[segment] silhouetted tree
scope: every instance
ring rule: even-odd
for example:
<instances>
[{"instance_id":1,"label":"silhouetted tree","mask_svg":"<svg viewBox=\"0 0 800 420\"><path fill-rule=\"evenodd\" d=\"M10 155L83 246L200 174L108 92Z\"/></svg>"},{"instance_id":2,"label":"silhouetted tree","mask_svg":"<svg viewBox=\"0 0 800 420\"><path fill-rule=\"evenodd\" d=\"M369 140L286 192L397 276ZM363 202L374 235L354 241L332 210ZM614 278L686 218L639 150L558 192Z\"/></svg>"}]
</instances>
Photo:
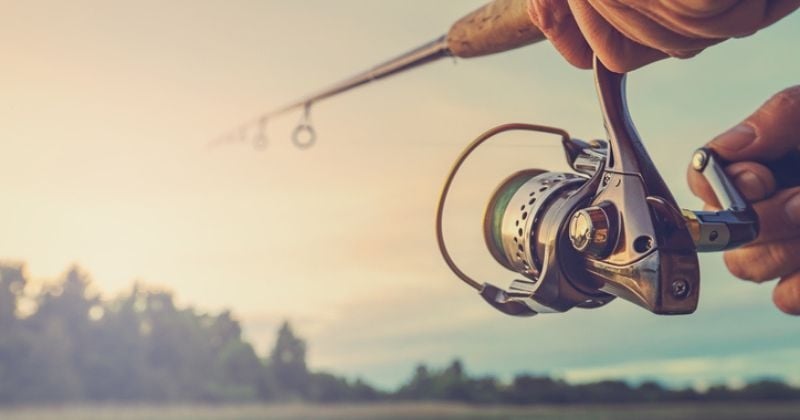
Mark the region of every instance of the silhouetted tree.
<instances>
[{"instance_id":1,"label":"silhouetted tree","mask_svg":"<svg viewBox=\"0 0 800 420\"><path fill-rule=\"evenodd\" d=\"M422 399L431 398L434 393L434 388L433 379L426 365L420 364L416 366L413 376L407 384L402 386L397 392L397 397L404 399Z\"/></svg>"},{"instance_id":2,"label":"silhouetted tree","mask_svg":"<svg viewBox=\"0 0 800 420\"><path fill-rule=\"evenodd\" d=\"M509 402L517 404L542 403L565 403L574 398L566 392L568 387L566 383L544 376L535 376L527 374L516 375L510 387L506 394Z\"/></svg>"},{"instance_id":3,"label":"silhouetted tree","mask_svg":"<svg viewBox=\"0 0 800 420\"><path fill-rule=\"evenodd\" d=\"M27 280L23 272L24 268L21 264L0 265L0 401L5 403L20 401L20 383L24 378L25 368L29 367L29 355L32 345L30 335L26 334L17 317L18 301L24 290Z\"/></svg>"},{"instance_id":4,"label":"silhouetted tree","mask_svg":"<svg viewBox=\"0 0 800 420\"><path fill-rule=\"evenodd\" d=\"M308 386L308 372L305 359L306 353L306 343L295 335L289 323L285 321L278 330L276 342L269 358L269 371L276 386L280 398L301 398L307 396Z\"/></svg>"},{"instance_id":5,"label":"silhouetted tree","mask_svg":"<svg viewBox=\"0 0 800 420\"><path fill-rule=\"evenodd\" d=\"M739 393L748 399L753 400L789 400L798 398L798 390L781 381L774 379L763 379L746 385Z\"/></svg>"},{"instance_id":6,"label":"silhouetted tree","mask_svg":"<svg viewBox=\"0 0 800 420\"><path fill-rule=\"evenodd\" d=\"M230 311L211 314L176 305L172 293L162 290L150 290L136 283L129 292L110 300L104 300L92 288L89 276L77 267L72 267L57 281L46 285L33 295L26 289L28 281L23 264L0 264L0 403L41 403L91 401L163 402L194 401L212 402L301 399L327 403L389 399L457 401L478 404L548 404L695 401L782 401L800 399L800 390L775 379L762 379L735 390L718 384L701 394L691 389L671 390L651 381L636 385L612 380L576 385L546 376L518 374L511 383L504 383L491 376L472 378L458 358L442 369L431 369L423 364L417 366L408 382L392 393L381 392L360 379L352 382L330 373L309 372L306 362L306 343L296 335L288 322L283 322L278 330L275 344L267 358L261 359L243 337L240 323Z\"/></svg>"}]
</instances>

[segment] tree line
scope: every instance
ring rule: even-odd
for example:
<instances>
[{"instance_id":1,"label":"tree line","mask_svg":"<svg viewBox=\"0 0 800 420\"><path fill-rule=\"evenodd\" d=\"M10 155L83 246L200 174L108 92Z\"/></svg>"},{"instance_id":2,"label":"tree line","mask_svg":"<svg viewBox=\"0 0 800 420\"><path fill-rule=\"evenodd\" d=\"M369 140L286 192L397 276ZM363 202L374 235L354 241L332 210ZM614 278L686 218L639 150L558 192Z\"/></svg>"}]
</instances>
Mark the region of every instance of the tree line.
<instances>
[{"instance_id":1,"label":"tree line","mask_svg":"<svg viewBox=\"0 0 800 420\"><path fill-rule=\"evenodd\" d=\"M610 380L587 384L572 384L548 376L520 374L507 383L492 376L476 377L468 375L459 359L439 370L420 364L405 384L392 391L378 389L360 379L352 380L324 372L311 371L306 364L306 343L295 334L288 322L282 323L270 353L261 357L243 337L240 322L228 311L210 315L192 307L178 307L171 292L135 285L126 293L113 299L102 299L83 270L73 266L59 280L32 292L23 264L2 263L0 267L0 404L84 402L243 402L266 401L367 402L394 400L445 400L479 404L594 403L800 399L800 390L777 380L761 380L737 389L717 385L702 393L691 389L669 389L654 381L633 385L623 381Z\"/></svg>"}]
</instances>

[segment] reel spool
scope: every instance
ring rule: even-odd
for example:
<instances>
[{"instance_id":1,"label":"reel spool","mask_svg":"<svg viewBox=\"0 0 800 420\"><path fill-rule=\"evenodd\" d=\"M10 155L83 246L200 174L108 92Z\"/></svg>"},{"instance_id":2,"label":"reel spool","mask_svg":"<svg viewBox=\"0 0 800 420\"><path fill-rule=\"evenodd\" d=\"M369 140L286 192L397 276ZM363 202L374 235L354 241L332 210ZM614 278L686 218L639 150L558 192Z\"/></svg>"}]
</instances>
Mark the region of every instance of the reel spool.
<instances>
[{"instance_id":1,"label":"reel spool","mask_svg":"<svg viewBox=\"0 0 800 420\"><path fill-rule=\"evenodd\" d=\"M757 215L737 191L712 151L703 148L694 153L693 166L710 184L725 210L717 212L681 211L648 155L630 119L624 97L625 77L607 69L595 58L594 69L597 90L609 141L596 140L589 143L572 138L563 129L529 124L508 124L491 129L474 140L457 159L445 182L437 211L437 239L443 258L453 272L494 307L510 315L529 316L544 312L563 312L575 307L597 308L619 296L656 314L688 314L696 309L699 293L699 267L697 252L726 250L754 240L758 232ZM447 251L442 230L443 209L453 179L468 156L483 143L498 134L514 130L534 131L560 135L567 161L575 173L526 169L511 175L498 186L488 202L483 222L484 239L489 252L500 265L522 277L512 281L508 289L476 281L460 269Z\"/></svg>"},{"instance_id":2,"label":"reel spool","mask_svg":"<svg viewBox=\"0 0 800 420\"><path fill-rule=\"evenodd\" d=\"M486 208L483 224L484 240L489 251L499 264L524 276L525 280L514 280L511 290L537 295L536 312L556 312L565 311L573 307L599 307L613 299L612 295L580 287L580 283L569 279L578 274L575 269L564 265L570 261L579 261L579 255L569 248L561 249L555 248L565 242L564 214L572 212L579 203L569 199L589 179L572 173L553 172L534 169L519 171L501 183L496 189Z\"/></svg>"},{"instance_id":3,"label":"reel spool","mask_svg":"<svg viewBox=\"0 0 800 420\"><path fill-rule=\"evenodd\" d=\"M539 252L544 243L537 243L537 239L544 239L545 233L542 228L541 223L554 201L575 191L585 180L571 173L547 172L541 170L533 169L519 172L511 176L498 187L489 202L484 217L484 236L488 249L497 262L510 270L519 272L535 279L542 271L542 259Z\"/></svg>"}]
</instances>

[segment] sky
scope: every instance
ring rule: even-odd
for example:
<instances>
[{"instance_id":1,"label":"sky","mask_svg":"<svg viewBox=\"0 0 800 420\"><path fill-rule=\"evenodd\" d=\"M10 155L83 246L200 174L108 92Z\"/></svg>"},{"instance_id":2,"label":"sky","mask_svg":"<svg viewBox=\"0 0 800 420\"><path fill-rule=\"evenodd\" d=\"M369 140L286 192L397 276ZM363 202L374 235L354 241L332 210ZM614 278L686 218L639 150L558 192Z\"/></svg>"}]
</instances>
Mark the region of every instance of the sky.
<instances>
[{"instance_id":1,"label":"sky","mask_svg":"<svg viewBox=\"0 0 800 420\"><path fill-rule=\"evenodd\" d=\"M571 68L545 43L490 57L441 61L315 104L311 117L319 139L313 148L298 151L289 141L299 113L269 122L266 150L251 148L252 129L243 133L245 140L210 148L209 142L266 111L442 35L454 20L480 5L482 1L188 1L0 1L0 7L0 180L2 187L0 259L25 262L28 273L40 283L56 279L73 263L85 268L107 298L126 291L136 281L174 291L179 302L210 311L232 309L243 322L245 333L264 354L281 320L288 319L308 342L310 366L392 387L407 379L418 362L440 365L460 356L471 373L509 377L517 372L546 373L577 382L608 378L639 380L655 377L673 384L737 383L762 376L780 376L800 385L800 320L782 314L771 305L771 284L758 285L736 280L726 271L718 254L701 255L702 287L699 309L692 316L658 317L620 299L600 309L516 319L497 313L447 270L437 251L433 229L436 200L447 170L461 149L480 132L504 122L540 123L564 128L580 139L604 136L591 73ZM798 82L800 17L797 13L751 37L722 43L689 60L666 60L631 73L627 92L633 118L652 157L680 204L688 209L702 206L685 185L685 169L693 150L742 119L773 94ZM481 211L493 188L513 170L534 167L565 171L561 150L549 138L511 138L476 154L457 181L446 214L446 233L455 257L471 275L505 285L514 277L492 260L481 239Z\"/></svg>"}]
</instances>

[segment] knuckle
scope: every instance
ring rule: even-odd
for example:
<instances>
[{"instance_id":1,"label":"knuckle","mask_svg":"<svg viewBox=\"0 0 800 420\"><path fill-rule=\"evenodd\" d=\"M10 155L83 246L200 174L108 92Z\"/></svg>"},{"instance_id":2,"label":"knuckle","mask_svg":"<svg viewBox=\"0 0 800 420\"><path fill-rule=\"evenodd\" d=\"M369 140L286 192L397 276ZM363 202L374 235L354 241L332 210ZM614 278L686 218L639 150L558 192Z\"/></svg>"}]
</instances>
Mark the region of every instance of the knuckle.
<instances>
[{"instance_id":1,"label":"knuckle","mask_svg":"<svg viewBox=\"0 0 800 420\"><path fill-rule=\"evenodd\" d=\"M746 259L741 257L740 253L733 251L725 252L723 258L727 268L732 275L740 279L745 280L756 281L754 277L752 265L747 263Z\"/></svg>"},{"instance_id":2,"label":"knuckle","mask_svg":"<svg viewBox=\"0 0 800 420\"><path fill-rule=\"evenodd\" d=\"M790 241L766 243L746 247L724 253L724 261L731 274L740 279L761 283L786 275L800 268L800 259L798 259L798 247L800 241Z\"/></svg>"},{"instance_id":3,"label":"knuckle","mask_svg":"<svg viewBox=\"0 0 800 420\"><path fill-rule=\"evenodd\" d=\"M800 85L796 85L785 89L777 93L769 100L769 104L777 110L791 113L800 112Z\"/></svg>"},{"instance_id":4,"label":"knuckle","mask_svg":"<svg viewBox=\"0 0 800 420\"><path fill-rule=\"evenodd\" d=\"M760 283L779 277L782 273L781 272L787 264L788 250L783 246L776 246L773 244L762 245L729 251L724 254L724 261L731 274L740 279Z\"/></svg>"},{"instance_id":5,"label":"knuckle","mask_svg":"<svg viewBox=\"0 0 800 420\"><path fill-rule=\"evenodd\" d=\"M796 85L787 88L777 93L776 96L781 99L787 101L795 103L800 99L800 85Z\"/></svg>"},{"instance_id":6,"label":"knuckle","mask_svg":"<svg viewBox=\"0 0 800 420\"><path fill-rule=\"evenodd\" d=\"M531 0L528 5L528 14L539 30L545 33L548 37L555 36L559 28L563 26L571 17L571 11L565 3L558 2L551 0Z\"/></svg>"},{"instance_id":7,"label":"knuckle","mask_svg":"<svg viewBox=\"0 0 800 420\"><path fill-rule=\"evenodd\" d=\"M788 245L781 244L766 244L764 247L764 261L762 262L751 261L751 265L761 267L763 267L761 274L755 281L763 281L770 280L786 273L782 272L790 261L790 256L791 252Z\"/></svg>"}]
</instances>

